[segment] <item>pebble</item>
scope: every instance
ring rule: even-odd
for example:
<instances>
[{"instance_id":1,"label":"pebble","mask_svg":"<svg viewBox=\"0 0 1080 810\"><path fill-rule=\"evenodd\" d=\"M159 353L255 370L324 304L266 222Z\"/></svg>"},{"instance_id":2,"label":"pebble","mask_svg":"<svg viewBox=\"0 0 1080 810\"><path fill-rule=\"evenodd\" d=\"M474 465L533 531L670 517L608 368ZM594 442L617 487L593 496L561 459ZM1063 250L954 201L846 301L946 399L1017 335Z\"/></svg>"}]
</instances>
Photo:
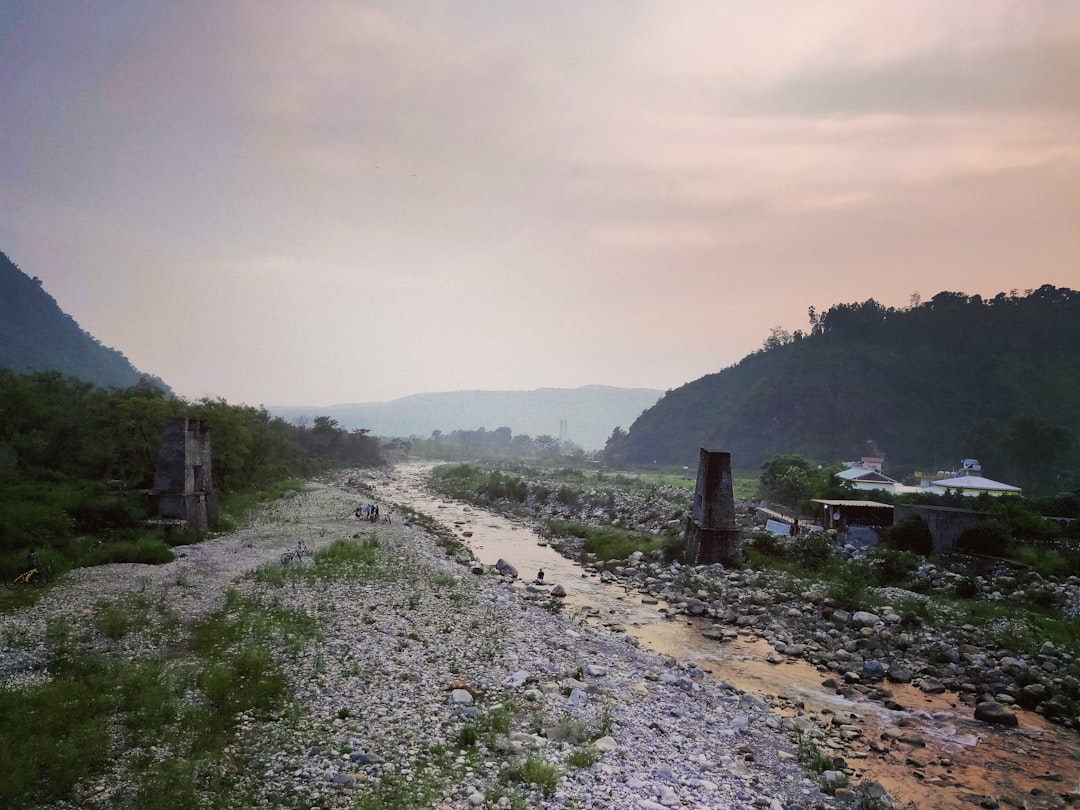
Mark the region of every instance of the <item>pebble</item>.
<instances>
[{"instance_id":1,"label":"pebble","mask_svg":"<svg viewBox=\"0 0 1080 810\"><path fill-rule=\"evenodd\" d=\"M258 808L277 807L284 796L327 810L351 809L379 779L391 774L415 783L431 777L445 780L434 806L449 810L510 806L488 796L506 793L500 765L529 753L556 767L557 789L547 794L536 786L515 785L530 806L550 810L577 808L767 807L778 810L802 807L838 808L837 801L803 778L788 731L763 701L743 700L722 682L691 677L674 659L660 657L627 642L620 627L594 628L529 602L512 587L512 575L466 576L474 561L449 559L420 525L382 524L360 527L351 516L357 497L341 476L266 507L243 530L184 549L176 561L162 566L114 565L72 572L34 606L0 617L3 640L0 684L13 685L45 677L45 627L51 617L63 616L92 637L91 646L99 652L137 657L163 654L169 645L151 628L111 641L92 630L94 607L104 599L144 598L172 606L185 621L205 617L222 604L227 589L315 617L320 637L297 656L279 649L298 709L273 720L252 714L236 729L235 752L251 766L239 786ZM384 575L375 583L352 579L298 580L286 588L243 575L258 566L274 562L302 536L315 551L339 539L376 533ZM489 740L479 733L474 748L455 757L465 728L508 706L512 731ZM711 765L730 761L732 737L720 731L730 728L753 753L753 761L733 770ZM579 734L601 759L592 768L569 765ZM430 765L428 753L438 746L452 753L448 771ZM104 810L116 798L112 789L84 806ZM125 772L121 762L109 777L130 786L138 774ZM13 648L6 640L25 632L30 641ZM536 718L560 734L537 735Z\"/></svg>"}]
</instances>

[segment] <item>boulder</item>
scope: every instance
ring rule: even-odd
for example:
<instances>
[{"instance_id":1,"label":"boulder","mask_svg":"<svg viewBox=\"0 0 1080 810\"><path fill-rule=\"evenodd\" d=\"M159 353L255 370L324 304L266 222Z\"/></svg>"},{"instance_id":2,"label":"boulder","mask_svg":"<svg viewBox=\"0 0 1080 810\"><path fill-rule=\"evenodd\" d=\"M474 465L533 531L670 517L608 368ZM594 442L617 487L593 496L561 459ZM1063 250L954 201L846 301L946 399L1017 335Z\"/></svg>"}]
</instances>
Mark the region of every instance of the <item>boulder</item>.
<instances>
[{"instance_id":1,"label":"boulder","mask_svg":"<svg viewBox=\"0 0 1080 810\"><path fill-rule=\"evenodd\" d=\"M975 719L990 724L1009 726L1018 726L1018 720L1016 714L1006 707L1001 704L996 702L989 701L987 702L979 703L976 707L974 715Z\"/></svg>"}]
</instances>

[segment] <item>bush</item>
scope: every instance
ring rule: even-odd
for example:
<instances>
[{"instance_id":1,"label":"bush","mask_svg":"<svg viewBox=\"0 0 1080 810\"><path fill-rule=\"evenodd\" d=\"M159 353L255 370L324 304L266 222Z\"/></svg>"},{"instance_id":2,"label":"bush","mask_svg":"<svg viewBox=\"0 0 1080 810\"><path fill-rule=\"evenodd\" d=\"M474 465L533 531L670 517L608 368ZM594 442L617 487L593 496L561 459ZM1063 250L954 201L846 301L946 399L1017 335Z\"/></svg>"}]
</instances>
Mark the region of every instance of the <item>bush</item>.
<instances>
[{"instance_id":1,"label":"bush","mask_svg":"<svg viewBox=\"0 0 1080 810\"><path fill-rule=\"evenodd\" d=\"M875 584L882 585L898 585L906 580L919 568L919 557L911 551L880 547L873 550L869 556L869 560Z\"/></svg>"},{"instance_id":2,"label":"bush","mask_svg":"<svg viewBox=\"0 0 1080 810\"><path fill-rule=\"evenodd\" d=\"M824 567L835 555L835 538L828 532L812 532L796 537L790 544L791 557L798 563L809 570L816 571Z\"/></svg>"},{"instance_id":3,"label":"bush","mask_svg":"<svg viewBox=\"0 0 1080 810\"><path fill-rule=\"evenodd\" d=\"M826 590L826 595L836 607L850 612L861 610L869 601L869 590L865 583L864 576L860 568L849 564L840 573L828 586Z\"/></svg>"},{"instance_id":4,"label":"bush","mask_svg":"<svg viewBox=\"0 0 1080 810\"><path fill-rule=\"evenodd\" d=\"M1014 550L1012 556L1019 562L1029 566L1043 577L1060 576L1067 576L1076 573L1080 570L1080 558L1075 555L1070 559L1054 549L1039 548L1028 546L1022 546Z\"/></svg>"},{"instance_id":5,"label":"bush","mask_svg":"<svg viewBox=\"0 0 1080 810\"><path fill-rule=\"evenodd\" d=\"M578 491L564 485L559 487L556 493L556 499L561 505L573 507L578 505L580 499Z\"/></svg>"},{"instance_id":6,"label":"bush","mask_svg":"<svg viewBox=\"0 0 1080 810\"><path fill-rule=\"evenodd\" d=\"M577 748L568 755L566 762L571 767L583 769L590 767L598 761L599 757L599 753L594 746L589 745Z\"/></svg>"},{"instance_id":7,"label":"bush","mask_svg":"<svg viewBox=\"0 0 1080 810\"><path fill-rule=\"evenodd\" d=\"M545 485L538 485L533 488L531 495L533 499L536 503L543 504L547 502L551 495L553 490L549 487Z\"/></svg>"},{"instance_id":8,"label":"bush","mask_svg":"<svg viewBox=\"0 0 1080 810\"><path fill-rule=\"evenodd\" d=\"M975 578L968 576L957 581L954 587L954 591L957 597L963 599L973 599L979 594L979 588Z\"/></svg>"},{"instance_id":9,"label":"bush","mask_svg":"<svg viewBox=\"0 0 1080 810\"><path fill-rule=\"evenodd\" d=\"M882 544L896 550L912 552L924 556L929 556L932 551L932 537L928 526L923 519L915 515L910 515L898 523L884 529L882 533Z\"/></svg>"},{"instance_id":10,"label":"bush","mask_svg":"<svg viewBox=\"0 0 1080 810\"><path fill-rule=\"evenodd\" d=\"M1003 556L1007 554L1012 544L1012 537L1006 526L995 520L988 520L964 531L957 540L956 549L961 551L992 556Z\"/></svg>"}]
</instances>

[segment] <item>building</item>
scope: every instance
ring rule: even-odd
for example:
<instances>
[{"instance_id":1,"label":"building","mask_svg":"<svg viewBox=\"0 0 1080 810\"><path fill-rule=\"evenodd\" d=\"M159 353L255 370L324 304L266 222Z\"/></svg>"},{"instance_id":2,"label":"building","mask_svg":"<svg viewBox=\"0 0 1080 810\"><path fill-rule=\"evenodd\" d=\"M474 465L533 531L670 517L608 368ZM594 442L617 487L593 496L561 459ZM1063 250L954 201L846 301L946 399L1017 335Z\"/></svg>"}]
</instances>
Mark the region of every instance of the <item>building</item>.
<instances>
[{"instance_id":1,"label":"building","mask_svg":"<svg viewBox=\"0 0 1080 810\"><path fill-rule=\"evenodd\" d=\"M1016 496L1021 494L1021 488L976 475L962 475L930 481L922 490L934 494L947 494L953 492L957 492L966 496L977 496L983 494L995 496Z\"/></svg>"},{"instance_id":2,"label":"building","mask_svg":"<svg viewBox=\"0 0 1080 810\"><path fill-rule=\"evenodd\" d=\"M984 477L981 465L977 459L970 458L962 460L959 470L949 472L940 471L932 475L917 473L922 483L922 491L932 494L946 494L954 492L971 496L986 494L997 496L1021 494L1021 488Z\"/></svg>"},{"instance_id":3,"label":"building","mask_svg":"<svg viewBox=\"0 0 1080 810\"><path fill-rule=\"evenodd\" d=\"M901 491L902 485L897 481L882 473L885 458L881 456L864 456L859 461L847 462L847 468L836 474L835 477L847 483L852 489L862 491L879 491L896 492Z\"/></svg>"},{"instance_id":4,"label":"building","mask_svg":"<svg viewBox=\"0 0 1080 810\"><path fill-rule=\"evenodd\" d=\"M852 489L866 491L878 490L893 491L900 483L883 474L880 470L862 466L857 462L834 476L851 485Z\"/></svg>"}]
</instances>

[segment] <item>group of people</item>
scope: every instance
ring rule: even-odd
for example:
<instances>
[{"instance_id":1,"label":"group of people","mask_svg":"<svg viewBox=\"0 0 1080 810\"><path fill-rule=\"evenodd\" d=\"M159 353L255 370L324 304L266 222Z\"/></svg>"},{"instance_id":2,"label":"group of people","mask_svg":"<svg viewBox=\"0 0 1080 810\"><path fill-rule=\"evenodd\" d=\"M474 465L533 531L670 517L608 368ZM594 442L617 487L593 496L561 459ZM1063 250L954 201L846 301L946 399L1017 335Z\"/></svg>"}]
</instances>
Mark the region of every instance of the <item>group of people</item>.
<instances>
[{"instance_id":1,"label":"group of people","mask_svg":"<svg viewBox=\"0 0 1080 810\"><path fill-rule=\"evenodd\" d=\"M377 522L380 517L380 510L378 504L368 504L366 505L357 507L354 513L356 518L360 520L366 520L372 522ZM388 513L385 518L386 522L391 523L390 515Z\"/></svg>"}]
</instances>

